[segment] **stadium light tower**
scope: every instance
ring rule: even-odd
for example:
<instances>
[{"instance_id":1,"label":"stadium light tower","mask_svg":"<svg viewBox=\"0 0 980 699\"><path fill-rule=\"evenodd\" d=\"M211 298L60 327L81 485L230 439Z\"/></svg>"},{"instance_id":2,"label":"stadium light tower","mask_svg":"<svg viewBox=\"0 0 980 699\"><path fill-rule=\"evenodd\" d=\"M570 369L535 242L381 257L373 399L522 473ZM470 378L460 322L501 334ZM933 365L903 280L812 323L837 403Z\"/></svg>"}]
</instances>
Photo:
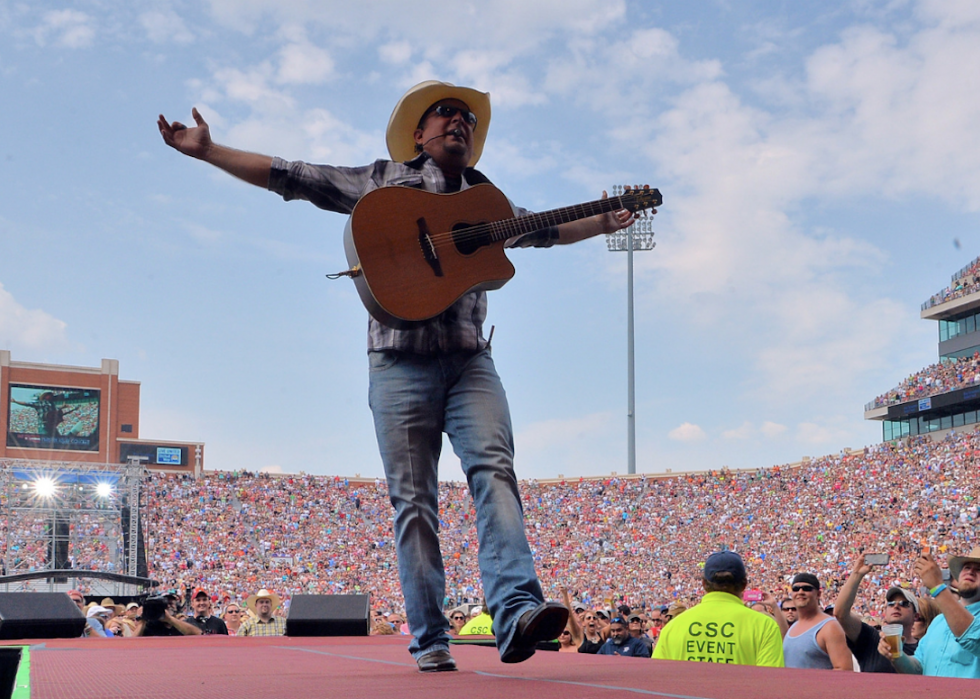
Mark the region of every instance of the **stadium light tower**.
<instances>
[{"instance_id":1,"label":"stadium light tower","mask_svg":"<svg viewBox=\"0 0 980 699\"><path fill-rule=\"evenodd\" d=\"M653 240L652 217L640 217L629 227L615 233L607 235L607 247L610 252L627 252L627 301L628 323L627 333L628 353L628 399L627 414L628 436L628 474L636 474L635 431L635 384L634 361L634 320L633 297L633 251L648 251L654 248L656 244ZM622 196L625 190L624 186L616 185L613 188L613 196Z\"/></svg>"}]
</instances>

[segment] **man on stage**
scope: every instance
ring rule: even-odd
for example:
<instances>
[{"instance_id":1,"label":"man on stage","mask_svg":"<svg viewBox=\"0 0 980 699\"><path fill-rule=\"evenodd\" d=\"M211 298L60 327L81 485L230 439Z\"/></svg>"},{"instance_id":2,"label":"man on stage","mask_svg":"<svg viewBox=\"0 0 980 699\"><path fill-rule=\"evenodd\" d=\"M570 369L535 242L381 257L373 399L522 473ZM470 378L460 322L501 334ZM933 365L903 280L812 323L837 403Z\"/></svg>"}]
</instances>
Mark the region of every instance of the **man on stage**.
<instances>
[{"instance_id":1,"label":"man on stage","mask_svg":"<svg viewBox=\"0 0 980 699\"><path fill-rule=\"evenodd\" d=\"M482 330L487 304L485 291L468 292L440 315L406 330L388 327L371 317L368 335L370 374L369 397L394 514L395 543L409 626L413 637L409 649L422 672L456 670L449 648L449 625L441 607L445 592L445 575L438 540L438 464L444 431L461 462L476 508L482 581L502 662L520 662L533 655L536 642L557 638L569 614L562 603L545 602L524 531L523 516L513 464L513 436L508 403ZM353 168L310 164L239 151L212 143L207 123L194 109L195 128L159 117L158 126L165 142L186 155L204 160L250 183L274 191L287 200L304 199L324 209L349 215L360 198L381 186L400 185L446 195L489 180L474 168L482 153L490 119L489 95L476 90L429 80L410 89L396 105L388 124L386 141L391 159ZM633 223L630 212L619 211L525 234L510 241L511 245L549 247L619 230ZM528 213L515 207L515 217Z\"/></svg>"}]
</instances>

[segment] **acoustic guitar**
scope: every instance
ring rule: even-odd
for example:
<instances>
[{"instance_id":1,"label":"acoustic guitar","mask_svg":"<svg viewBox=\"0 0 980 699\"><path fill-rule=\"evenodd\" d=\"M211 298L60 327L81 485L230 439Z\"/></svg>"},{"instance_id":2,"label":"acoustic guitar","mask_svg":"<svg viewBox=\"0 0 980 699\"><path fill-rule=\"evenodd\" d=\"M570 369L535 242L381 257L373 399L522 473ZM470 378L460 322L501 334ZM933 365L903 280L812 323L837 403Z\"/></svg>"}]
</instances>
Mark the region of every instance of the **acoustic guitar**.
<instances>
[{"instance_id":1,"label":"acoustic guitar","mask_svg":"<svg viewBox=\"0 0 980 699\"><path fill-rule=\"evenodd\" d=\"M622 195L521 217L513 217L513 209L504 194L491 184L479 184L453 194L438 194L404 186L390 186L371 191L357 203L347 224L344 239L349 271L363 304L374 318L389 327L408 328L439 315L469 291L498 289L513 277L516 270L503 252L506 240L544 228L622 209L636 212L662 204L660 191L648 187L627 189Z\"/></svg>"}]
</instances>

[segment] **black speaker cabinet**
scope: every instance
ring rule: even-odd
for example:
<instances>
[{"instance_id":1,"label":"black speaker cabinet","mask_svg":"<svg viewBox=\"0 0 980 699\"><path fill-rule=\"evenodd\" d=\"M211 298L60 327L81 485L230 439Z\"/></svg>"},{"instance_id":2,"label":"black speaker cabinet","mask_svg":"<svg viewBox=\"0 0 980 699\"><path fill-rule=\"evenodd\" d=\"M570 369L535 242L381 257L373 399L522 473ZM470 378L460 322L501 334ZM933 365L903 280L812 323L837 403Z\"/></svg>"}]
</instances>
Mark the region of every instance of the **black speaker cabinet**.
<instances>
[{"instance_id":1,"label":"black speaker cabinet","mask_svg":"<svg viewBox=\"0 0 980 699\"><path fill-rule=\"evenodd\" d=\"M0 699L11 699L14 690L21 657L21 649L18 647L0 647Z\"/></svg>"},{"instance_id":2,"label":"black speaker cabinet","mask_svg":"<svg viewBox=\"0 0 980 699\"><path fill-rule=\"evenodd\" d=\"M0 593L0 640L25 639L66 638L81 637L87 621L80 610L65 593L25 592Z\"/></svg>"},{"instance_id":3,"label":"black speaker cabinet","mask_svg":"<svg viewBox=\"0 0 980 699\"><path fill-rule=\"evenodd\" d=\"M369 632L369 595L297 595L292 597L286 623L286 635L295 637L350 636L367 636Z\"/></svg>"}]
</instances>

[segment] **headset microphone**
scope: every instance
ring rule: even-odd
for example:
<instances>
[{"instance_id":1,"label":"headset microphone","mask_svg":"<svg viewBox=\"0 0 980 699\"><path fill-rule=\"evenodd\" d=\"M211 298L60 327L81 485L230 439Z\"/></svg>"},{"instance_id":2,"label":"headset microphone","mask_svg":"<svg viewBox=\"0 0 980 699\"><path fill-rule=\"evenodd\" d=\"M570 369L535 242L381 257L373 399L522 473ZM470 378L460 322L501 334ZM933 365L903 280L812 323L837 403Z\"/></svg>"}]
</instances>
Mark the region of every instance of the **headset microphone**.
<instances>
[{"instance_id":1,"label":"headset microphone","mask_svg":"<svg viewBox=\"0 0 980 699\"><path fill-rule=\"evenodd\" d=\"M419 150L432 141L437 139L446 137L452 135L462 139L463 133L460 129L456 128L447 132L434 136L427 140L423 143L418 146Z\"/></svg>"}]
</instances>

